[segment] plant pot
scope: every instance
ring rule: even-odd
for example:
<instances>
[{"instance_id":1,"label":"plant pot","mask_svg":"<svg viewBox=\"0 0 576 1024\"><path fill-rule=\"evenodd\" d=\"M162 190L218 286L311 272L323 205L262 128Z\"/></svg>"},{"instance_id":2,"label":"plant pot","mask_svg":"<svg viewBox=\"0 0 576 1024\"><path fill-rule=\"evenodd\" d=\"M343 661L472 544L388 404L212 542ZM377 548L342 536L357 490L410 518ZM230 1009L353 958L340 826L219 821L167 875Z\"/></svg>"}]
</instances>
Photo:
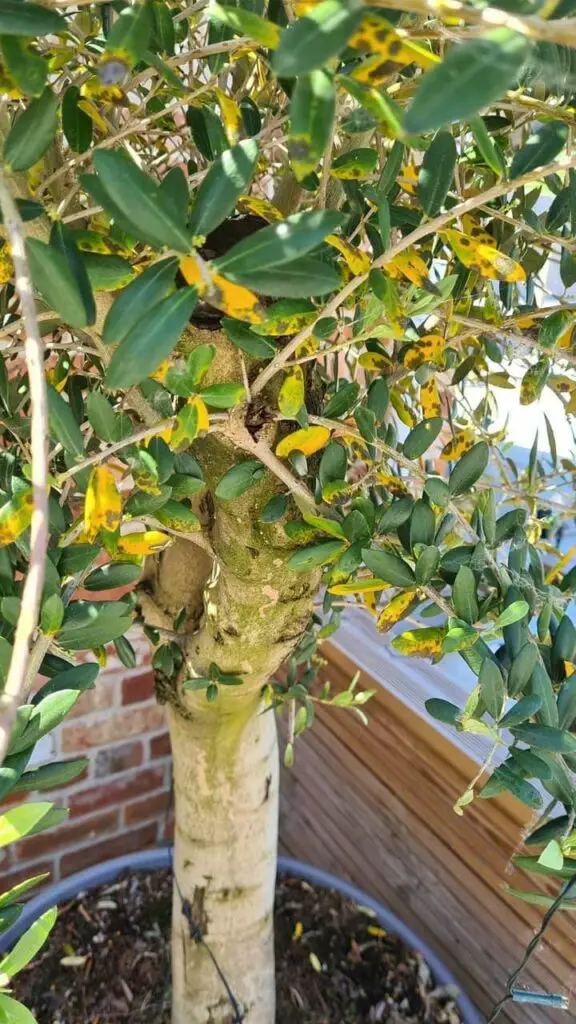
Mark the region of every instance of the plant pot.
<instances>
[{"instance_id":1,"label":"plant pot","mask_svg":"<svg viewBox=\"0 0 576 1024\"><path fill-rule=\"evenodd\" d=\"M49 908L74 898L82 892L89 891L112 882L121 874L128 871L151 871L170 868L172 864L172 847L162 847L116 858L84 870L42 890L38 895L27 902L18 921L0 936L0 955L6 952L31 924ZM407 945L421 954L431 969L437 981L443 986L449 986L459 992L456 1002L465 1024L482 1024L482 1018L468 997L461 992L455 978L433 951L403 922L389 909L354 885L323 870L291 858L280 857L278 861L279 871L304 880L314 886L337 891L357 904L371 910L382 927L391 933L400 937Z\"/></svg>"}]
</instances>

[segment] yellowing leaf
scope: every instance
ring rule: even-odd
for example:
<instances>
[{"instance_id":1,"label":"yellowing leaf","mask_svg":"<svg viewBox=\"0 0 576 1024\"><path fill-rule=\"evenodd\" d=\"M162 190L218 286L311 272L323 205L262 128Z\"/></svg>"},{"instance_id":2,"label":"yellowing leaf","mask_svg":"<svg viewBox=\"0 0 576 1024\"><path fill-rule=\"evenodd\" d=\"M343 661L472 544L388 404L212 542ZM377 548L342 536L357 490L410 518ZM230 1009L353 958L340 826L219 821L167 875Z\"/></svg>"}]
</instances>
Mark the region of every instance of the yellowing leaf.
<instances>
[{"instance_id":1,"label":"yellowing leaf","mask_svg":"<svg viewBox=\"0 0 576 1024\"><path fill-rule=\"evenodd\" d=\"M509 282L522 282L526 280L526 274L522 266L510 257L500 251L492 245L477 241L461 232L451 229L447 229L439 233L446 239L460 261L465 266L476 271L483 277L491 279Z\"/></svg>"},{"instance_id":2,"label":"yellowing leaf","mask_svg":"<svg viewBox=\"0 0 576 1024\"><path fill-rule=\"evenodd\" d=\"M426 70L438 63L440 58L410 39L406 32L396 29L388 20L372 11L363 18L358 28L348 42L351 47L369 52L377 55L372 76L361 78L356 71L352 76L373 85L397 70L397 65L403 66L414 63Z\"/></svg>"},{"instance_id":3,"label":"yellowing leaf","mask_svg":"<svg viewBox=\"0 0 576 1024\"><path fill-rule=\"evenodd\" d=\"M447 631L446 627L427 627L419 629L411 630L403 633L393 639L390 646L403 655L434 658L441 654L442 644Z\"/></svg>"},{"instance_id":4,"label":"yellowing leaf","mask_svg":"<svg viewBox=\"0 0 576 1024\"><path fill-rule=\"evenodd\" d=\"M0 548L15 541L30 525L32 519L33 505L33 493L32 488L26 488L17 494L0 508Z\"/></svg>"},{"instance_id":5,"label":"yellowing leaf","mask_svg":"<svg viewBox=\"0 0 576 1024\"><path fill-rule=\"evenodd\" d=\"M119 538L117 548L118 552L122 554L134 557L141 557L148 556L161 550L173 541L169 534L154 530L149 531L127 534Z\"/></svg>"},{"instance_id":6,"label":"yellowing leaf","mask_svg":"<svg viewBox=\"0 0 576 1024\"><path fill-rule=\"evenodd\" d=\"M411 428L415 426L416 422L415 416L407 404L404 397L397 388L392 388L390 392L390 402L402 423Z\"/></svg>"},{"instance_id":7,"label":"yellowing leaf","mask_svg":"<svg viewBox=\"0 0 576 1024\"><path fill-rule=\"evenodd\" d=\"M375 593L367 592L362 595L362 602L365 607L372 616L372 617L377 618L377 603Z\"/></svg>"},{"instance_id":8,"label":"yellowing leaf","mask_svg":"<svg viewBox=\"0 0 576 1024\"><path fill-rule=\"evenodd\" d=\"M182 410L178 413L174 427L171 434L170 442L174 448L178 448L184 441L193 442L200 434L209 431L210 423L208 410L203 400L198 396L192 396Z\"/></svg>"},{"instance_id":9,"label":"yellowing leaf","mask_svg":"<svg viewBox=\"0 0 576 1024\"><path fill-rule=\"evenodd\" d=\"M369 272L371 261L369 255L351 244L335 235L331 234L326 237L325 241L338 250L343 256L349 268L355 276Z\"/></svg>"},{"instance_id":10,"label":"yellowing leaf","mask_svg":"<svg viewBox=\"0 0 576 1024\"><path fill-rule=\"evenodd\" d=\"M204 295L211 285L211 276L209 273L207 265L202 266L200 259L196 253L193 253L180 259L179 266L180 271L188 284L195 287L200 295Z\"/></svg>"},{"instance_id":11,"label":"yellowing leaf","mask_svg":"<svg viewBox=\"0 0 576 1024\"><path fill-rule=\"evenodd\" d=\"M259 197L244 195L238 201L238 208L243 212L247 211L255 214L270 223L276 222L284 219L282 212L269 200Z\"/></svg>"},{"instance_id":12,"label":"yellowing leaf","mask_svg":"<svg viewBox=\"0 0 576 1024\"><path fill-rule=\"evenodd\" d=\"M14 268L8 246L4 245L0 252L0 285L4 285L8 283L12 280L14 273Z\"/></svg>"},{"instance_id":13,"label":"yellowing leaf","mask_svg":"<svg viewBox=\"0 0 576 1024\"><path fill-rule=\"evenodd\" d=\"M295 418L303 404L305 395L304 378L303 372L300 366L295 366L285 378L281 387L278 399L278 406L281 413L289 418Z\"/></svg>"},{"instance_id":14,"label":"yellowing leaf","mask_svg":"<svg viewBox=\"0 0 576 1024\"><path fill-rule=\"evenodd\" d=\"M379 484L386 488L392 495L399 497L405 496L409 494L409 489L402 479L393 475L379 472L376 477Z\"/></svg>"},{"instance_id":15,"label":"yellowing leaf","mask_svg":"<svg viewBox=\"0 0 576 1024\"><path fill-rule=\"evenodd\" d=\"M440 416L442 412L442 405L437 385L435 379L431 378L420 386L420 403L425 418L429 419Z\"/></svg>"},{"instance_id":16,"label":"yellowing leaf","mask_svg":"<svg viewBox=\"0 0 576 1024\"><path fill-rule=\"evenodd\" d=\"M347 583L337 584L328 588L329 593L340 596L373 593L389 589L391 585L377 578L367 578L365 579L358 579Z\"/></svg>"},{"instance_id":17,"label":"yellowing leaf","mask_svg":"<svg viewBox=\"0 0 576 1024\"><path fill-rule=\"evenodd\" d=\"M214 90L217 97L228 140L232 146L237 142L242 121L242 116L239 106L235 100L225 94L223 90L219 89ZM272 24L265 21L266 25ZM279 26L274 26L275 30Z\"/></svg>"},{"instance_id":18,"label":"yellowing leaf","mask_svg":"<svg viewBox=\"0 0 576 1024\"><path fill-rule=\"evenodd\" d=\"M381 632L386 632L394 625L402 620L415 601L416 595L416 590L409 590L400 593L387 603L380 615L377 624L377 629Z\"/></svg>"},{"instance_id":19,"label":"yellowing leaf","mask_svg":"<svg viewBox=\"0 0 576 1024\"><path fill-rule=\"evenodd\" d=\"M209 292L208 299L211 304L233 318L256 324L264 320L265 312L257 296L247 288L243 286L230 281L218 273L214 273L212 278L213 282L213 289Z\"/></svg>"},{"instance_id":20,"label":"yellowing leaf","mask_svg":"<svg viewBox=\"0 0 576 1024\"><path fill-rule=\"evenodd\" d=\"M497 244L493 236L488 233L477 220L475 220L469 213L462 216L462 224L464 233L478 243L482 243L495 248Z\"/></svg>"},{"instance_id":21,"label":"yellowing leaf","mask_svg":"<svg viewBox=\"0 0 576 1024\"><path fill-rule=\"evenodd\" d=\"M101 529L111 533L118 529L121 519L122 506L121 497L116 482L114 472L106 466L96 466L91 474L85 496L84 522L86 534L92 539L96 537Z\"/></svg>"},{"instance_id":22,"label":"yellowing leaf","mask_svg":"<svg viewBox=\"0 0 576 1024\"><path fill-rule=\"evenodd\" d=\"M165 378L168 371L172 365L172 360L166 359L161 363L153 373L148 376L152 379L160 383L164 383Z\"/></svg>"},{"instance_id":23,"label":"yellowing leaf","mask_svg":"<svg viewBox=\"0 0 576 1024\"><path fill-rule=\"evenodd\" d=\"M276 455L281 458L287 457L293 451L299 451L306 455L310 455L323 448L328 442L330 438L330 432L326 427L320 426L316 426L299 430L289 435L279 442L276 448Z\"/></svg>"},{"instance_id":24,"label":"yellowing leaf","mask_svg":"<svg viewBox=\"0 0 576 1024\"><path fill-rule=\"evenodd\" d=\"M413 284L419 287L425 287L428 283L428 269L426 264L422 258L412 246L407 249L398 255L392 260L383 264L383 269L388 276L395 278L402 276L406 278Z\"/></svg>"},{"instance_id":25,"label":"yellowing leaf","mask_svg":"<svg viewBox=\"0 0 576 1024\"><path fill-rule=\"evenodd\" d=\"M380 371L385 370L391 372L393 367L392 360L386 355L382 353L370 352L365 352L359 357L358 361L359 365L366 369L374 371Z\"/></svg>"},{"instance_id":26,"label":"yellowing leaf","mask_svg":"<svg viewBox=\"0 0 576 1024\"><path fill-rule=\"evenodd\" d=\"M402 189L409 194L415 194L419 173L417 168L411 164L407 164L402 167L401 173L397 180Z\"/></svg>"},{"instance_id":27,"label":"yellowing leaf","mask_svg":"<svg viewBox=\"0 0 576 1024\"><path fill-rule=\"evenodd\" d=\"M427 363L442 366L444 362L444 352L446 344L445 338L439 334L431 334L423 336L411 345L404 355L404 366L411 370L418 369L422 364Z\"/></svg>"},{"instance_id":28,"label":"yellowing leaf","mask_svg":"<svg viewBox=\"0 0 576 1024\"><path fill-rule=\"evenodd\" d=\"M468 427L455 432L451 440L444 447L440 455L441 460L453 460L457 459L472 447L476 440L472 431Z\"/></svg>"},{"instance_id":29,"label":"yellowing leaf","mask_svg":"<svg viewBox=\"0 0 576 1024\"><path fill-rule=\"evenodd\" d=\"M263 322L258 324L256 333L265 336L291 336L297 334L300 330L314 322L318 316L318 312L314 309L308 311L289 313L291 312L282 312L275 314L269 314Z\"/></svg>"}]
</instances>

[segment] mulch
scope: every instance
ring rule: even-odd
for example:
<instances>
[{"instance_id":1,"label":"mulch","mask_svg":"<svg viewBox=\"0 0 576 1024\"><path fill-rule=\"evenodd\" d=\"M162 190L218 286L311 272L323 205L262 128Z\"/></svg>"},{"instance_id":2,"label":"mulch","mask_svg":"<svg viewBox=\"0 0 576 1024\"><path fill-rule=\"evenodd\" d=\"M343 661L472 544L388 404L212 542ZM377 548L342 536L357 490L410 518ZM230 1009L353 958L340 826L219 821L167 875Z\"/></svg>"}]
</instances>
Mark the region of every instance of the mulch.
<instances>
[{"instance_id":1,"label":"mulch","mask_svg":"<svg viewBox=\"0 0 576 1024\"><path fill-rule=\"evenodd\" d=\"M276 932L278 1024L462 1024L451 992L437 986L425 961L400 940L384 931L370 913L334 892L314 888L303 881L280 876L277 887ZM170 970L169 943L172 885L170 871L131 875L79 897L63 907L49 941L33 965L18 975L14 993L31 1009L39 1024L170 1024Z\"/></svg>"}]
</instances>

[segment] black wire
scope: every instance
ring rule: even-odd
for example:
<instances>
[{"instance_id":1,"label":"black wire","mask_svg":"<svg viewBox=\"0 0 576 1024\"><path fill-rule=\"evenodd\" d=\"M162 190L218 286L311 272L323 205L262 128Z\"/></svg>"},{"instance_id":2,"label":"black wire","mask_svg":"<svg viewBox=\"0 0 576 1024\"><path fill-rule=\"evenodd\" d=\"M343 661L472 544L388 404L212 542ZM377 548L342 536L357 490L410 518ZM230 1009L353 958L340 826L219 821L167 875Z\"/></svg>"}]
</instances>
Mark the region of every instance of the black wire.
<instances>
[{"instance_id":1,"label":"black wire","mask_svg":"<svg viewBox=\"0 0 576 1024\"><path fill-rule=\"evenodd\" d=\"M504 996L496 1003L486 1024L493 1024L503 1008L509 1001L513 1001L513 989L519 976L528 964L544 935L556 912L560 909L562 902L576 884L576 875L566 881L560 890L559 894L543 916L540 927L531 940L526 949L521 962L515 970L509 975Z\"/></svg>"}]
</instances>

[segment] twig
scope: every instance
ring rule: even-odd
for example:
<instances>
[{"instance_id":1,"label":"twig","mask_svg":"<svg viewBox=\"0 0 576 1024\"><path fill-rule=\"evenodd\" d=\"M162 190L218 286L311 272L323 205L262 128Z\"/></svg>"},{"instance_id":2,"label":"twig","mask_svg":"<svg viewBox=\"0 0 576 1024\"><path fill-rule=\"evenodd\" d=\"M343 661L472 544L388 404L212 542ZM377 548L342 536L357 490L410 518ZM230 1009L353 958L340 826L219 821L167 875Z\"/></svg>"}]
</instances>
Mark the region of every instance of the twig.
<instances>
[{"instance_id":1,"label":"twig","mask_svg":"<svg viewBox=\"0 0 576 1024\"><path fill-rule=\"evenodd\" d=\"M449 211L421 224L410 233L399 240L393 245L374 262L373 266L379 268L392 261L401 253L422 239L438 231L453 220L474 209L496 198L532 182L563 171L570 167L576 167L576 153L566 160L549 165L506 182L501 182L482 193L468 198L455 206ZM327 304L319 313L317 320L303 328L274 358L261 372L252 385L252 394L257 395L310 335L319 319L333 316L344 302L367 280L368 273L357 276L347 283Z\"/></svg>"},{"instance_id":2,"label":"twig","mask_svg":"<svg viewBox=\"0 0 576 1024\"><path fill-rule=\"evenodd\" d=\"M240 449L252 455L263 463L291 492L302 503L308 508L317 511L313 496L305 484L297 480L290 471L272 451L266 442L262 439L255 441L242 422L235 418L230 418L227 424L218 429L219 432Z\"/></svg>"},{"instance_id":3,"label":"twig","mask_svg":"<svg viewBox=\"0 0 576 1024\"><path fill-rule=\"evenodd\" d=\"M30 642L37 626L43 585L48 538L48 425L46 385L44 375L44 348L36 317L36 309L26 255L24 227L3 172L0 167L0 205L15 267L15 285L20 301L26 330L25 341L25 355L29 380L31 415L31 442L33 505L31 529L29 567L22 594L21 608L15 633L12 656L5 686L0 697L0 764L3 759L8 742L11 727L25 682Z\"/></svg>"}]
</instances>

